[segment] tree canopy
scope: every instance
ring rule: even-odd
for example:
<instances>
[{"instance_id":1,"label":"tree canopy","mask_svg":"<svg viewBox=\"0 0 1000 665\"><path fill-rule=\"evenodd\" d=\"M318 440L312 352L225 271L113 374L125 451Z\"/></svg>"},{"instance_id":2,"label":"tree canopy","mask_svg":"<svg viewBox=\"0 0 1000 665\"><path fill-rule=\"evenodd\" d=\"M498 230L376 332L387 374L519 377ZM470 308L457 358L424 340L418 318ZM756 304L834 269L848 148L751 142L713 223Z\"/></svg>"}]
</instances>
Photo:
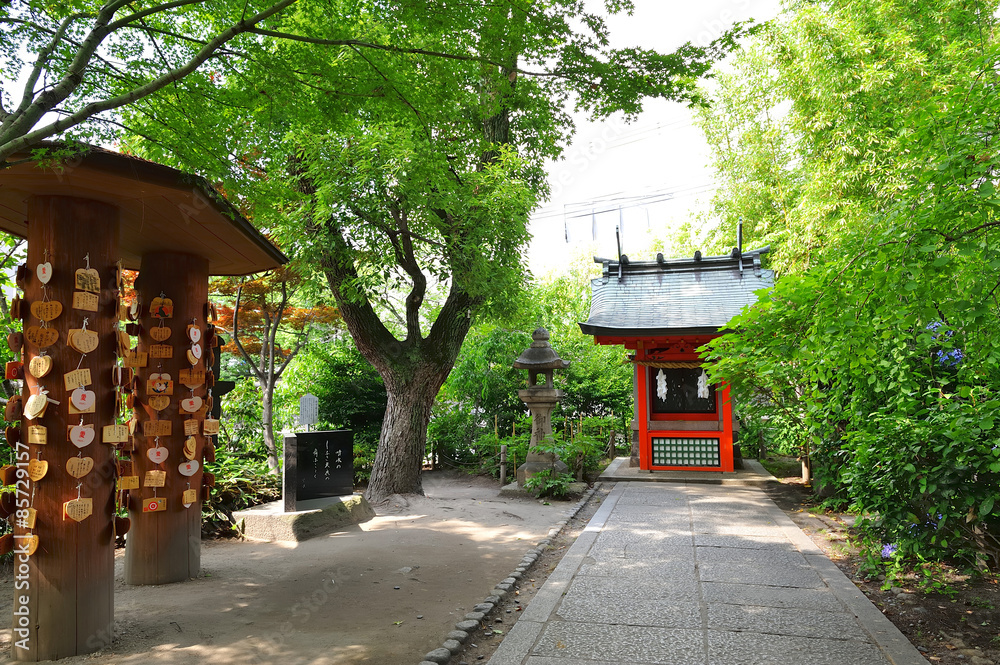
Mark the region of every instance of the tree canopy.
<instances>
[{"instance_id":1,"label":"tree canopy","mask_svg":"<svg viewBox=\"0 0 1000 665\"><path fill-rule=\"evenodd\" d=\"M1000 498L1000 351L1000 321L996 154L998 126L996 7L978 9L963 2L908 3L842 1L799 5L759 37L720 86L720 104L705 121L717 151L724 185L715 203L723 221L715 233L722 242L731 241L736 219L743 218L752 241L768 240L777 246L776 266L785 273L755 308L730 324L736 331L712 343L713 375L730 381L743 415L790 423L805 446L817 478L870 517L860 523L873 553L890 544L895 560L959 555L970 562L1000 564L1000 526L994 506ZM726 120L721 116L742 104L747 108Z\"/></svg>"},{"instance_id":2,"label":"tree canopy","mask_svg":"<svg viewBox=\"0 0 1000 665\"><path fill-rule=\"evenodd\" d=\"M300 38L273 40L267 31L257 48L221 63L218 71L199 72L133 106L124 123L144 139L128 144L157 159L179 159L222 180L227 191L242 198L250 215L277 238L285 251L309 263L327 282L359 350L381 373L390 399L369 493L371 499L420 490L419 475L431 405L453 364L474 316L497 313L516 297L528 275L523 260L528 213L546 194L543 160L559 156L574 127L564 105L570 102L598 116L638 112L645 97L661 97L694 103L701 98L695 83L717 57L734 46L734 32L703 48L687 45L667 56L642 49L610 49L605 23L573 0L436 5L351 1L312 3L301 0L274 30ZM610 3L627 10L630 3Z\"/></svg>"}]
</instances>

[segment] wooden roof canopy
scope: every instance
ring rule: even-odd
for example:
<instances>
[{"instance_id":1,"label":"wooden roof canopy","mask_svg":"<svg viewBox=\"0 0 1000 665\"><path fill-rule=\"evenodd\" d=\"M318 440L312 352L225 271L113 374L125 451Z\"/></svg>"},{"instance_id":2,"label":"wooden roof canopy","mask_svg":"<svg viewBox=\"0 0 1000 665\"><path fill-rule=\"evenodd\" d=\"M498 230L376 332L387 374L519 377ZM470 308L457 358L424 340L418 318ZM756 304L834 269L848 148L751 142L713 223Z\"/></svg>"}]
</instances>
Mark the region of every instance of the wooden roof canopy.
<instances>
[{"instance_id":1,"label":"wooden roof canopy","mask_svg":"<svg viewBox=\"0 0 1000 665\"><path fill-rule=\"evenodd\" d=\"M0 170L0 229L20 237L27 237L27 201L33 195L55 195L88 198L116 205L121 209L120 253L125 269L139 269L142 255L153 252L174 252L191 254L207 259L211 275L244 275L278 267L290 260L251 224L246 218L202 177L136 157L113 152L89 145L83 154L58 167L42 168L33 160ZM60 149L70 146L46 142L41 147ZM21 154L11 159L17 161L28 156Z\"/></svg>"},{"instance_id":2,"label":"wooden roof canopy","mask_svg":"<svg viewBox=\"0 0 1000 665\"><path fill-rule=\"evenodd\" d=\"M721 331L734 316L757 301L756 290L774 287L774 271L761 268L761 256L769 247L744 252L735 247L731 255L704 257L698 251L693 258L664 259L661 253L655 261L630 261L624 255L618 260L594 258L603 265L603 277L592 280L592 299L588 321L578 323L583 333L600 337L655 337L685 335L714 335Z\"/></svg>"}]
</instances>

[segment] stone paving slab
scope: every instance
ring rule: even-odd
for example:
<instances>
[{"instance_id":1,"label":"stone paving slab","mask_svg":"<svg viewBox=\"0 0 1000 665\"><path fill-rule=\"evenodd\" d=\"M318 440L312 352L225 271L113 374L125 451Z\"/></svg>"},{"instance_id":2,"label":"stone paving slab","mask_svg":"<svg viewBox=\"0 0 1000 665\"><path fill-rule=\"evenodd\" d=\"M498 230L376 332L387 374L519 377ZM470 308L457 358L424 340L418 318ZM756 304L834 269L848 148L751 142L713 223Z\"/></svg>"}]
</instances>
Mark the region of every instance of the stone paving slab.
<instances>
[{"instance_id":1,"label":"stone paving slab","mask_svg":"<svg viewBox=\"0 0 1000 665\"><path fill-rule=\"evenodd\" d=\"M864 642L806 638L771 634L745 633L722 631L708 631L708 665L774 665L780 663L807 663L811 665L884 665L891 663L876 645ZM928 663L911 645L919 662Z\"/></svg>"},{"instance_id":2,"label":"stone paving slab","mask_svg":"<svg viewBox=\"0 0 1000 665\"><path fill-rule=\"evenodd\" d=\"M736 549L775 549L783 551L796 551L796 547L783 535L754 536L695 533L694 538L695 545L701 547L722 547Z\"/></svg>"},{"instance_id":3,"label":"stone paving slab","mask_svg":"<svg viewBox=\"0 0 1000 665\"><path fill-rule=\"evenodd\" d=\"M813 665L927 665L927 661L822 553L759 489L700 484L650 484L630 482L618 484L514 625L489 662L493 665L750 665L801 662Z\"/></svg>"},{"instance_id":4,"label":"stone paving slab","mask_svg":"<svg viewBox=\"0 0 1000 665\"><path fill-rule=\"evenodd\" d=\"M701 630L676 629L667 630L657 627L645 627L560 621L550 622L533 650L533 654L561 659L566 663L578 662L585 657L617 663L644 663L670 665L704 665L704 637Z\"/></svg>"},{"instance_id":5,"label":"stone paving slab","mask_svg":"<svg viewBox=\"0 0 1000 665\"><path fill-rule=\"evenodd\" d=\"M724 603L735 605L747 605L764 607L791 608L839 612L840 607L834 594L829 589L823 588L810 589L802 588L706 582L701 585L702 597L707 604Z\"/></svg>"},{"instance_id":6,"label":"stone paving slab","mask_svg":"<svg viewBox=\"0 0 1000 665\"><path fill-rule=\"evenodd\" d=\"M707 562L699 564L701 582L722 582L752 584L752 583L770 586L802 588L820 588L825 585L818 574L808 565L788 565L782 566Z\"/></svg>"},{"instance_id":7,"label":"stone paving slab","mask_svg":"<svg viewBox=\"0 0 1000 665\"><path fill-rule=\"evenodd\" d=\"M564 597L557 611L558 617L566 621L700 629L702 625L701 609L696 590L692 584L691 593L680 595L674 594L675 587L668 582L653 584L640 581L627 582L617 578L581 578L576 580Z\"/></svg>"},{"instance_id":8,"label":"stone paving slab","mask_svg":"<svg viewBox=\"0 0 1000 665\"><path fill-rule=\"evenodd\" d=\"M819 610L796 608L782 608L721 604L709 604L707 610L707 622L709 630L722 630L826 639L849 639L859 641L868 641L867 636L851 615L844 612L831 611L829 606Z\"/></svg>"}]
</instances>

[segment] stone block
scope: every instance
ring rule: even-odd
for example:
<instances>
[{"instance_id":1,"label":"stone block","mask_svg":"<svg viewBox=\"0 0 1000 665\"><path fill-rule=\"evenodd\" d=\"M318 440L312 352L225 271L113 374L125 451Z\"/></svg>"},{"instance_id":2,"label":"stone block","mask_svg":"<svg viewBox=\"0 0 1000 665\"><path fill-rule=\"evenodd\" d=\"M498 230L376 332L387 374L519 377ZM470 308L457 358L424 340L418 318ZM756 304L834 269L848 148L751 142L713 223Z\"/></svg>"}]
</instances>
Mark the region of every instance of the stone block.
<instances>
[{"instance_id":1,"label":"stone block","mask_svg":"<svg viewBox=\"0 0 1000 665\"><path fill-rule=\"evenodd\" d=\"M362 495L339 496L298 502L299 511L287 513L283 511L283 501L272 502L234 513L237 524L242 524L242 531L247 539L263 541L283 541L298 542L349 525L365 522L375 517L375 512Z\"/></svg>"}]
</instances>

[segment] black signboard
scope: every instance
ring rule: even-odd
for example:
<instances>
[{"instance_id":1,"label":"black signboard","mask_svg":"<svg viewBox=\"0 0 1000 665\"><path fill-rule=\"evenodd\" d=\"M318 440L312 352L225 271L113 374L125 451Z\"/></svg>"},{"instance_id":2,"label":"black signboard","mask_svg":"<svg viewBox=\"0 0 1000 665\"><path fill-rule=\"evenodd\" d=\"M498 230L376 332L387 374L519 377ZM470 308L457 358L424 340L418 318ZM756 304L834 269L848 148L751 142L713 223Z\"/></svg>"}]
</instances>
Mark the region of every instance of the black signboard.
<instances>
[{"instance_id":1,"label":"black signboard","mask_svg":"<svg viewBox=\"0 0 1000 665\"><path fill-rule=\"evenodd\" d=\"M330 431L304 432L285 437L285 510L292 511L296 510L294 502L318 498L348 495L353 493L353 438L351 429ZM294 487L294 501L290 501L292 492Z\"/></svg>"},{"instance_id":2,"label":"black signboard","mask_svg":"<svg viewBox=\"0 0 1000 665\"><path fill-rule=\"evenodd\" d=\"M715 386L702 379L703 370L699 368L659 368L649 367L648 372L651 411L655 414L709 414L717 412ZM706 384L708 397L698 397L700 379Z\"/></svg>"}]
</instances>

